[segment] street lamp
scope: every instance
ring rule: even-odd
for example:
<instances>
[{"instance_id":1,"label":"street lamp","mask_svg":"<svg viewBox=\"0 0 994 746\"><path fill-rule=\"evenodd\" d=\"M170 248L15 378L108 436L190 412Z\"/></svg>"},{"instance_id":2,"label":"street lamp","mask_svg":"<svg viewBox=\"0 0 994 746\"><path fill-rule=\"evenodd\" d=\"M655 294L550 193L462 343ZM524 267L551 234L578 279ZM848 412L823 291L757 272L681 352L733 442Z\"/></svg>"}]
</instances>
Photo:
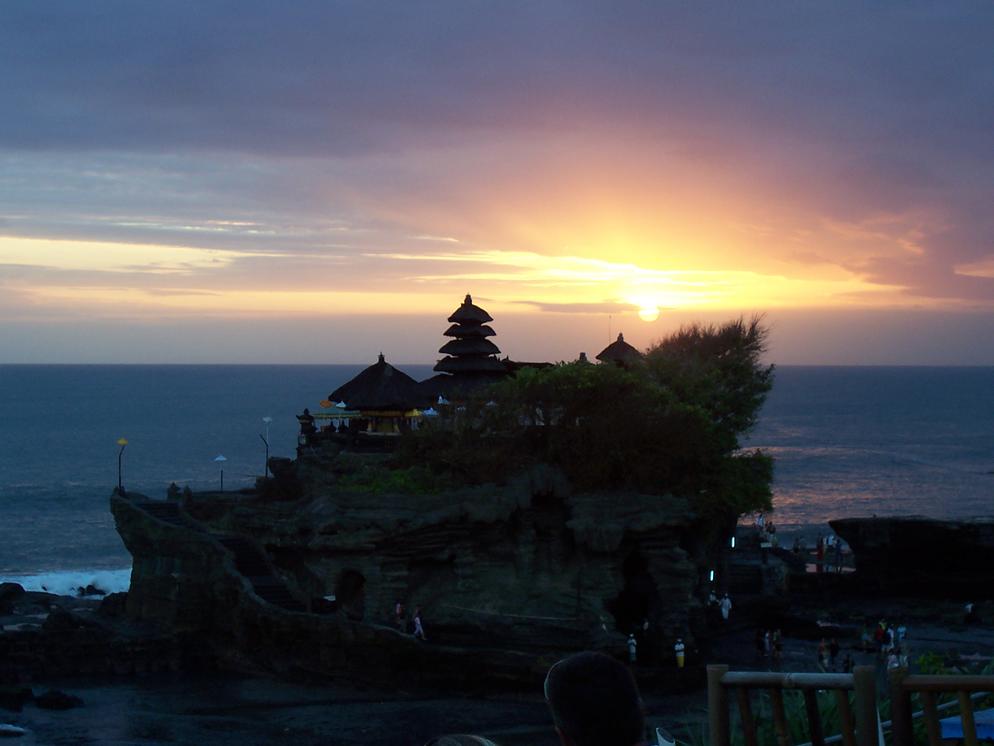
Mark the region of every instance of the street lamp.
<instances>
[{"instance_id":1,"label":"street lamp","mask_svg":"<svg viewBox=\"0 0 994 746\"><path fill-rule=\"evenodd\" d=\"M213 461L219 464L220 476L220 491L223 492L223 463L227 460L224 456L220 454L213 459Z\"/></svg>"},{"instance_id":2,"label":"street lamp","mask_svg":"<svg viewBox=\"0 0 994 746\"><path fill-rule=\"evenodd\" d=\"M122 466L123 454L128 442L125 438L122 437L117 440L117 444L120 448L118 459L118 492L122 495L124 494L122 474Z\"/></svg>"},{"instance_id":3,"label":"street lamp","mask_svg":"<svg viewBox=\"0 0 994 746\"><path fill-rule=\"evenodd\" d=\"M269 453L269 426L273 419L271 416L264 416L261 420L265 423L266 433L264 438L260 433L260 436L265 444L266 454L264 476L268 478L269 471L268 467Z\"/></svg>"}]
</instances>

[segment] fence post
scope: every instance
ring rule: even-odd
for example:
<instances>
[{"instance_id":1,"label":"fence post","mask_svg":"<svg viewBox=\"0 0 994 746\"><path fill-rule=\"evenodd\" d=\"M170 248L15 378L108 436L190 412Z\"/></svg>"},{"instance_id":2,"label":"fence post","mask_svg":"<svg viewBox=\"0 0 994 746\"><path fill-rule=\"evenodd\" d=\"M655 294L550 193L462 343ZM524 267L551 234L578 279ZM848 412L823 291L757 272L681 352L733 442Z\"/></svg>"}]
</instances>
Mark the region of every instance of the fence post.
<instances>
[{"instance_id":1,"label":"fence post","mask_svg":"<svg viewBox=\"0 0 994 746\"><path fill-rule=\"evenodd\" d=\"M888 670L888 675L891 703L891 713L893 746L913 746L913 736L910 694L903 689L903 681L908 672L906 668L896 668Z\"/></svg>"},{"instance_id":2,"label":"fence post","mask_svg":"<svg viewBox=\"0 0 994 746\"><path fill-rule=\"evenodd\" d=\"M727 693L721 683L722 677L730 670L727 665L713 665L707 665L708 701L709 740L711 746L729 746L730 742L729 711L729 703Z\"/></svg>"},{"instance_id":3,"label":"fence post","mask_svg":"<svg viewBox=\"0 0 994 746\"><path fill-rule=\"evenodd\" d=\"M877 699L874 666L855 666L853 671L854 683L854 697L856 736L858 746L877 746Z\"/></svg>"}]
</instances>

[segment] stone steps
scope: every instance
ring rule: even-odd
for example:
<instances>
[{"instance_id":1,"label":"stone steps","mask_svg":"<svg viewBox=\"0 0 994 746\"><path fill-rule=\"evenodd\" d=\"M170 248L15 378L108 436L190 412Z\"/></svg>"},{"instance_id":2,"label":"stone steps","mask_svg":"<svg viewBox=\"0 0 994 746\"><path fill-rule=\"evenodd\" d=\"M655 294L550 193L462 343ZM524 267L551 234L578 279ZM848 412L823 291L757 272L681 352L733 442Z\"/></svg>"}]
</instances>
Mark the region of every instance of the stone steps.
<instances>
[{"instance_id":1,"label":"stone steps","mask_svg":"<svg viewBox=\"0 0 994 746\"><path fill-rule=\"evenodd\" d=\"M243 537L209 533L183 513L177 503L169 501L156 501L148 500L136 504L159 521L213 538L232 553L237 571L248 579L256 595L271 604L290 611L307 611L305 605L296 599L282 581L274 575L266 558L258 547Z\"/></svg>"},{"instance_id":2,"label":"stone steps","mask_svg":"<svg viewBox=\"0 0 994 746\"><path fill-rule=\"evenodd\" d=\"M290 611L307 611L306 607L292 595L284 583L272 573L268 563L260 550L248 540L237 536L216 535L213 537L234 555L236 569L249 580L256 595L269 603Z\"/></svg>"},{"instance_id":3,"label":"stone steps","mask_svg":"<svg viewBox=\"0 0 994 746\"><path fill-rule=\"evenodd\" d=\"M183 514L178 504L174 502L162 501L149 501L142 504L143 509L152 516L161 521L175 526L199 530L199 527Z\"/></svg>"}]
</instances>

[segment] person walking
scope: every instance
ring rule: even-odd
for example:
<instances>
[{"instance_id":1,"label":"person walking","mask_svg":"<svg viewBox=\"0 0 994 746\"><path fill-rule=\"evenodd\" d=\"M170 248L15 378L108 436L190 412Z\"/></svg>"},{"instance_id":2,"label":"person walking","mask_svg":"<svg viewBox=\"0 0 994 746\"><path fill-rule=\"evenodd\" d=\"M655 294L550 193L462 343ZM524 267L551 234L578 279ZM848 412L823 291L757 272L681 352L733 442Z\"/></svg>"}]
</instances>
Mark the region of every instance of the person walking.
<instances>
[{"instance_id":1,"label":"person walking","mask_svg":"<svg viewBox=\"0 0 994 746\"><path fill-rule=\"evenodd\" d=\"M723 595L719 606L723 621L728 622L730 612L732 608L732 603L727 593L723 594Z\"/></svg>"},{"instance_id":2,"label":"person walking","mask_svg":"<svg viewBox=\"0 0 994 746\"><path fill-rule=\"evenodd\" d=\"M413 618L414 628L413 636L417 639L424 641L426 641L426 636L424 631L420 607L416 607L415 613Z\"/></svg>"}]
</instances>

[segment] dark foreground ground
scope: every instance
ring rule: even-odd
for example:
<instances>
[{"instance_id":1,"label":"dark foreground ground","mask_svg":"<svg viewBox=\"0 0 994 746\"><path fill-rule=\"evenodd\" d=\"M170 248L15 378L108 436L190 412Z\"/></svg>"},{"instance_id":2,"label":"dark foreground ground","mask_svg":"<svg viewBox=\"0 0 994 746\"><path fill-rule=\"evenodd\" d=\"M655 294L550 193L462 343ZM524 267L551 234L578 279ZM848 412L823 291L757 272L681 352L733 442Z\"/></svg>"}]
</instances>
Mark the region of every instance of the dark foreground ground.
<instances>
[{"instance_id":1,"label":"dark foreground ground","mask_svg":"<svg viewBox=\"0 0 994 746\"><path fill-rule=\"evenodd\" d=\"M36 694L51 686L82 698L84 706L64 711L46 711L28 703L20 713L0 709L0 721L22 726L30 732L12 743L48 745L105 744L109 745L188 744L227 746L254 746L258 744L309 744L418 746L443 733L470 732L488 736L503 746L554 746L557 742L540 692L485 698L462 698L448 694L405 690L403 681L391 693L347 685L321 686L222 674L192 676L157 674L125 679L44 681L33 684ZM935 653L948 665L974 672L991 661L994 649L994 604L981 605L982 624L964 625L960 602L883 599L799 601L794 610L802 616L834 624L843 653L852 653L856 663L878 664L882 686L885 670L874 654L855 649L863 622L883 618L909 626L908 650L912 664L924 653ZM706 693L702 690L663 695L644 690L650 725L661 725L677 732L687 726L698 733L689 740L698 743L706 711ZM706 660L727 663L738 669L768 669L775 665L754 650L755 626L733 618L721 631ZM817 639L786 636L780 669L796 671L817 671Z\"/></svg>"}]
</instances>

